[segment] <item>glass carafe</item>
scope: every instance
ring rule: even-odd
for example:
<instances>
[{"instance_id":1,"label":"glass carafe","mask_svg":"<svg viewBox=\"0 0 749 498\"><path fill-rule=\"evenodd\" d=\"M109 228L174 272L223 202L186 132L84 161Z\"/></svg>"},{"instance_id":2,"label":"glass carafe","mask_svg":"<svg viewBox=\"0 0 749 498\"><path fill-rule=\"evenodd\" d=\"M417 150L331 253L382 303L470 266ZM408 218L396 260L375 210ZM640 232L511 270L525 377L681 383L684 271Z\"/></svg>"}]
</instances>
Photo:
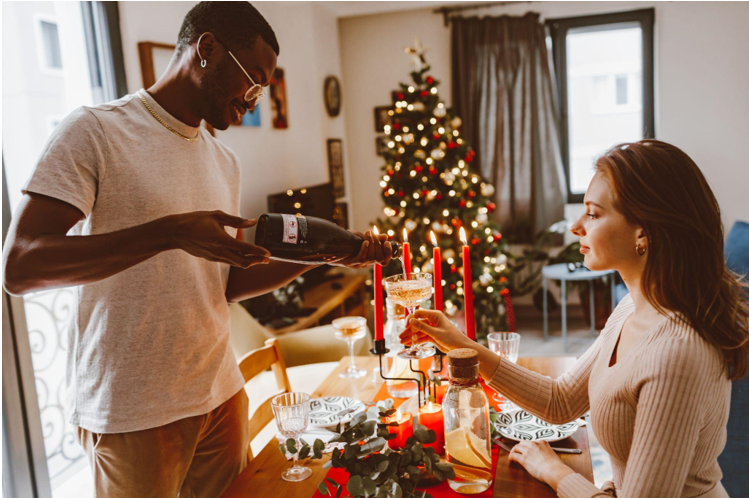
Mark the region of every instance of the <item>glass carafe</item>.
<instances>
[{"instance_id":1,"label":"glass carafe","mask_svg":"<svg viewBox=\"0 0 749 498\"><path fill-rule=\"evenodd\" d=\"M443 410L445 434L445 448L448 460L453 464L456 477L447 481L451 488L460 494L474 494L483 492L491 486L493 480L491 450L491 435L488 400L479 382L479 370L478 353L472 349L456 349L448 353L448 369L450 380L443 402Z\"/></svg>"},{"instance_id":2,"label":"glass carafe","mask_svg":"<svg viewBox=\"0 0 749 498\"><path fill-rule=\"evenodd\" d=\"M417 374L409 370L409 360L400 357L396 354L404 348L399 339L400 334L405 330L406 324L405 308L393 302L388 298L386 298L387 312L387 320L384 326L384 338L389 352L386 356L388 368L387 377L394 377L415 379ZM414 380L407 381L399 380L387 380L386 383L389 394L395 398L409 398L417 394L418 388L418 383Z\"/></svg>"}]
</instances>

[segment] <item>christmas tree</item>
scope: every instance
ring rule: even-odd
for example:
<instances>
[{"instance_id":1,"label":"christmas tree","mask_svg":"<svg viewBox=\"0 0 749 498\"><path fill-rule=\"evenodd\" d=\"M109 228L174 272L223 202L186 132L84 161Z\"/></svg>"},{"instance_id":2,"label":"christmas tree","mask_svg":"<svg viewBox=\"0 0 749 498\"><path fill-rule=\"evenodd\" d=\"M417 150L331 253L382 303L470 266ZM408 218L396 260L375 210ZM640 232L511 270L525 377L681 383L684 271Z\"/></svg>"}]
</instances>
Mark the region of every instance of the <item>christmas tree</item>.
<instances>
[{"instance_id":1,"label":"christmas tree","mask_svg":"<svg viewBox=\"0 0 749 498\"><path fill-rule=\"evenodd\" d=\"M377 220L377 225L399 241L405 228L412 250L412 272L433 272L431 230L435 234L442 252L442 270L444 310L448 316L456 316L464 306L463 294L462 243L459 238L459 229L464 226L470 249L477 337L485 337L489 327L499 330L515 330L509 285L510 270L499 225L491 216L497 205L491 200L495 188L472 166L475 153L461 136L461 119L445 106L438 93L439 82L429 75L430 67L425 63L424 50L417 38L415 47L405 49L413 58L412 83L401 83L393 108L388 111L391 120L382 131L388 135L388 147L384 154L386 162L380 184L386 218ZM387 272L403 271L399 265L389 265Z\"/></svg>"}]
</instances>

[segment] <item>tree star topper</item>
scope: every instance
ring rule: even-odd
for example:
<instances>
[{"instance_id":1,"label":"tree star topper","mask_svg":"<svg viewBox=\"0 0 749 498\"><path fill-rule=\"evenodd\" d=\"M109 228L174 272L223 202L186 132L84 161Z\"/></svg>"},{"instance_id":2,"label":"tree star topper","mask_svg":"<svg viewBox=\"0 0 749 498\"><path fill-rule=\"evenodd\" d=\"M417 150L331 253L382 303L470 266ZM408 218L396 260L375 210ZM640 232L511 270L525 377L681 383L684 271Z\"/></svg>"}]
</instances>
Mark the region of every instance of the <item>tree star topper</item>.
<instances>
[{"instance_id":1,"label":"tree star topper","mask_svg":"<svg viewBox=\"0 0 749 498\"><path fill-rule=\"evenodd\" d=\"M422 47L420 37L416 36L414 47L405 47L405 53L412 55L412 64L415 72L420 72L426 64L424 54L428 51L429 47Z\"/></svg>"}]
</instances>

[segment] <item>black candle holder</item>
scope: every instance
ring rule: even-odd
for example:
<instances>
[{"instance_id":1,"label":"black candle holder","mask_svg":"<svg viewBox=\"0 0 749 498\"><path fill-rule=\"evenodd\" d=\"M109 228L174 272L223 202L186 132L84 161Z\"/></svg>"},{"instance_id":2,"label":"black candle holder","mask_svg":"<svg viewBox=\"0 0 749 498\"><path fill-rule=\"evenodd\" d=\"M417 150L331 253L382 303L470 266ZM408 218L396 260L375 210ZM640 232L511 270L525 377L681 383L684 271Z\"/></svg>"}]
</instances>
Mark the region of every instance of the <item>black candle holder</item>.
<instances>
[{"instance_id":1,"label":"black candle holder","mask_svg":"<svg viewBox=\"0 0 749 498\"><path fill-rule=\"evenodd\" d=\"M425 391L431 395L436 399L436 384L432 383L424 371L413 368L412 360L409 360L409 369L413 372L418 374L418 378L405 378L389 377L385 375L385 369L383 365L383 356L391 351L385 346L385 339L374 341L374 347L370 349L370 353L379 357L380 377L385 380L400 380L408 382L416 380L418 386L417 397L418 407L421 408L426 402ZM443 368L443 361L444 353L437 349L433 361L433 366L437 360L440 366L437 372L441 372ZM434 393L431 392L433 387Z\"/></svg>"}]
</instances>

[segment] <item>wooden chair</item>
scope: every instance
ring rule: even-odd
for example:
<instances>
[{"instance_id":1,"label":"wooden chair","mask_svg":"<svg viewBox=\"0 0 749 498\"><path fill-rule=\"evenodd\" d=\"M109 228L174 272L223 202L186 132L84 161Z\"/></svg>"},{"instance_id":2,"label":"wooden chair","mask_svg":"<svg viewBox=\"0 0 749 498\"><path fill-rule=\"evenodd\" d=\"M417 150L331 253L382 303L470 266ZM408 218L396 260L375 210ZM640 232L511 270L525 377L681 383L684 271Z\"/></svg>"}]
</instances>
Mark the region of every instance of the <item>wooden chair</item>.
<instances>
[{"instance_id":1,"label":"wooden chair","mask_svg":"<svg viewBox=\"0 0 749 498\"><path fill-rule=\"evenodd\" d=\"M271 406L271 401L276 395L291 392L291 386L287 375L286 368L277 339L272 338L265 341L265 346L249 352L240 359L239 367L245 380L245 384L268 369L272 367L279 391L264 401L253 414L249 421L249 441L251 442L274 417ZM248 444L248 457L250 461L254 458L250 444Z\"/></svg>"}]
</instances>

